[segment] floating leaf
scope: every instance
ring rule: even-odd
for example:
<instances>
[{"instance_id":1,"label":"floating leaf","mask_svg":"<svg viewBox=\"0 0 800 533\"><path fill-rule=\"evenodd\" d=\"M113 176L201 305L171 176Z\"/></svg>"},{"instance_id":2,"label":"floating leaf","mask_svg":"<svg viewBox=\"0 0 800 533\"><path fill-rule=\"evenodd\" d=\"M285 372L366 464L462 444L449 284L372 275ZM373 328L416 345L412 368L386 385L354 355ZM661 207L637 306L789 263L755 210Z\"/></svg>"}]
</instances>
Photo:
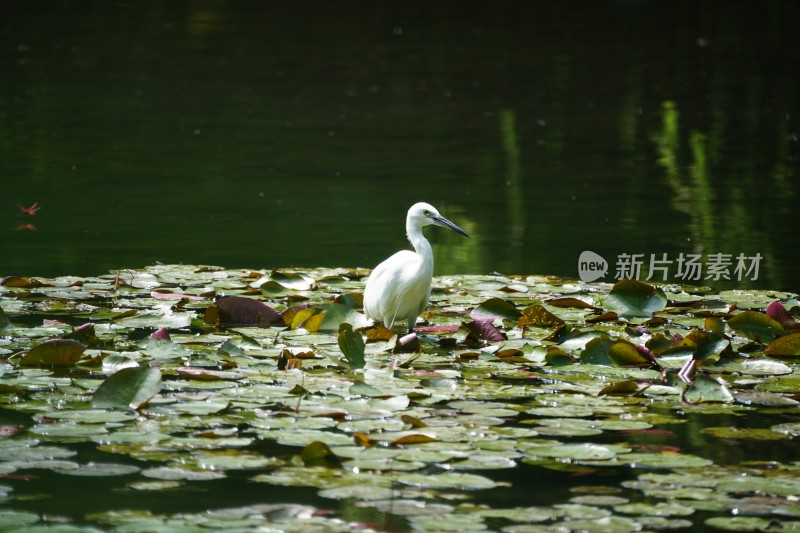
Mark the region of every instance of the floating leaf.
<instances>
[{"instance_id":1,"label":"floating leaf","mask_svg":"<svg viewBox=\"0 0 800 533\"><path fill-rule=\"evenodd\" d=\"M9 329L11 326L11 322L7 316L4 310L0 306L0 330L2 330Z\"/></svg>"},{"instance_id":2,"label":"floating leaf","mask_svg":"<svg viewBox=\"0 0 800 533\"><path fill-rule=\"evenodd\" d=\"M342 323L339 328L338 343L340 349L344 355L349 367L351 370L363 368L365 365L365 344L360 332L354 331L352 325L348 323Z\"/></svg>"},{"instance_id":3,"label":"floating leaf","mask_svg":"<svg viewBox=\"0 0 800 533\"><path fill-rule=\"evenodd\" d=\"M271 272L269 278L270 280L277 283L286 288L297 291L307 291L312 289L315 285L314 279L299 273L286 273L275 270Z\"/></svg>"},{"instance_id":4,"label":"floating leaf","mask_svg":"<svg viewBox=\"0 0 800 533\"><path fill-rule=\"evenodd\" d=\"M268 326L283 326L284 322L280 314L276 311L262 302L254 299L238 296L225 296L216 301L215 304L219 317L220 324L225 327Z\"/></svg>"},{"instance_id":5,"label":"floating leaf","mask_svg":"<svg viewBox=\"0 0 800 533\"><path fill-rule=\"evenodd\" d=\"M576 359L559 347L549 346L546 349L545 361L551 366L559 367L560 366L571 365L575 363Z\"/></svg>"},{"instance_id":6,"label":"floating leaf","mask_svg":"<svg viewBox=\"0 0 800 533\"><path fill-rule=\"evenodd\" d=\"M752 516L717 516L715 517L707 518L704 522L705 525L716 530L729 531L768 531L774 523L771 519Z\"/></svg>"},{"instance_id":7,"label":"floating leaf","mask_svg":"<svg viewBox=\"0 0 800 533\"><path fill-rule=\"evenodd\" d=\"M300 457L306 467L311 467L320 466L332 468L342 468L340 459L332 452L328 445L320 441L314 441L303 449Z\"/></svg>"},{"instance_id":8,"label":"floating leaf","mask_svg":"<svg viewBox=\"0 0 800 533\"><path fill-rule=\"evenodd\" d=\"M551 446L546 446L531 448L528 452L533 455L544 457L551 457L561 459L569 459L579 461L607 461L615 458L618 455L612 450L605 446L592 443L576 443L572 444L562 444Z\"/></svg>"},{"instance_id":9,"label":"floating leaf","mask_svg":"<svg viewBox=\"0 0 800 533\"><path fill-rule=\"evenodd\" d=\"M466 334L465 337L477 341L498 342L506 340L506 336L493 326L493 318L482 318L478 317L469 322L462 323L461 327Z\"/></svg>"},{"instance_id":10,"label":"floating leaf","mask_svg":"<svg viewBox=\"0 0 800 533\"><path fill-rule=\"evenodd\" d=\"M718 378L701 376L689 384L683 394L683 400L691 403L710 402L733 402L734 398L724 381Z\"/></svg>"},{"instance_id":11,"label":"floating leaf","mask_svg":"<svg viewBox=\"0 0 800 533\"><path fill-rule=\"evenodd\" d=\"M661 289L639 281L630 279L624 279L615 283L610 292L603 302L606 309L616 312L623 316L642 317L651 317L653 312L663 310L667 304L667 298Z\"/></svg>"},{"instance_id":12,"label":"floating leaf","mask_svg":"<svg viewBox=\"0 0 800 533\"><path fill-rule=\"evenodd\" d=\"M320 313L320 309L313 308L306 306L295 306L288 309L283 313L282 313L285 324L291 328L289 329L296 329L304 326L305 322L312 317ZM312 331L307 328L307 330Z\"/></svg>"},{"instance_id":13,"label":"floating leaf","mask_svg":"<svg viewBox=\"0 0 800 533\"><path fill-rule=\"evenodd\" d=\"M616 341L606 336L600 336L592 339L586 344L580 356L580 360L581 364L605 365L611 366L615 363L609 355L608 350Z\"/></svg>"},{"instance_id":14,"label":"floating leaf","mask_svg":"<svg viewBox=\"0 0 800 533\"><path fill-rule=\"evenodd\" d=\"M365 315L347 306L340 304L324 304L319 306L325 313L318 329L319 332L337 332L342 323L351 324L352 328L356 330L372 325Z\"/></svg>"},{"instance_id":15,"label":"floating leaf","mask_svg":"<svg viewBox=\"0 0 800 533\"><path fill-rule=\"evenodd\" d=\"M629 380L621 381L608 385L599 391L598 395L628 396L637 393L640 389L639 383Z\"/></svg>"},{"instance_id":16,"label":"floating leaf","mask_svg":"<svg viewBox=\"0 0 800 533\"><path fill-rule=\"evenodd\" d=\"M776 357L791 357L800 356L800 332L798 332L776 338L765 347L763 354Z\"/></svg>"},{"instance_id":17,"label":"floating leaf","mask_svg":"<svg viewBox=\"0 0 800 533\"><path fill-rule=\"evenodd\" d=\"M723 357L732 353L730 342L727 337L711 331L699 330L695 329L688 334L675 346L661 351L660 356L682 356L691 355L693 360L699 362L707 361L712 362L717 362Z\"/></svg>"},{"instance_id":18,"label":"floating leaf","mask_svg":"<svg viewBox=\"0 0 800 533\"><path fill-rule=\"evenodd\" d=\"M728 320L728 324L731 328L744 335L758 342L768 343L783 332L783 327L777 322L763 313L752 311L745 311L736 315Z\"/></svg>"},{"instance_id":19,"label":"floating leaf","mask_svg":"<svg viewBox=\"0 0 800 533\"><path fill-rule=\"evenodd\" d=\"M411 473L413 474L401 474L397 476L397 482L407 485L423 488L455 489L462 490L468 490L489 489L498 486L495 482L488 478L474 474L462 473L453 473L431 474Z\"/></svg>"},{"instance_id":20,"label":"floating leaf","mask_svg":"<svg viewBox=\"0 0 800 533\"><path fill-rule=\"evenodd\" d=\"M597 309L595 306L583 300L577 298L571 297L562 297L547 300L546 303L549 305L557 307L566 307L588 309Z\"/></svg>"},{"instance_id":21,"label":"floating leaf","mask_svg":"<svg viewBox=\"0 0 800 533\"><path fill-rule=\"evenodd\" d=\"M182 376L200 380L227 380L234 381L243 379L245 376L240 372L224 371L208 369L185 367L176 368L177 373Z\"/></svg>"},{"instance_id":22,"label":"floating leaf","mask_svg":"<svg viewBox=\"0 0 800 533\"><path fill-rule=\"evenodd\" d=\"M499 298L492 298L487 300L474 309L470 314L473 319L483 317L487 317L512 320L516 320L522 315L514 304L506 300Z\"/></svg>"},{"instance_id":23,"label":"floating leaf","mask_svg":"<svg viewBox=\"0 0 800 533\"><path fill-rule=\"evenodd\" d=\"M517 322L520 327L533 326L543 328L557 328L564 325L564 321L560 318L546 310L542 305L535 304L528 307L522 311L522 315Z\"/></svg>"},{"instance_id":24,"label":"floating leaf","mask_svg":"<svg viewBox=\"0 0 800 533\"><path fill-rule=\"evenodd\" d=\"M94 407L107 408L126 408L137 409L156 395L161 390L161 374L159 370L147 367L131 367L120 370L106 379L95 392L91 402Z\"/></svg>"},{"instance_id":25,"label":"floating leaf","mask_svg":"<svg viewBox=\"0 0 800 533\"><path fill-rule=\"evenodd\" d=\"M52 339L44 342L31 349L20 361L20 365L25 366L69 366L74 364L78 361L86 348L79 342L71 339Z\"/></svg>"},{"instance_id":26,"label":"floating leaf","mask_svg":"<svg viewBox=\"0 0 800 533\"><path fill-rule=\"evenodd\" d=\"M410 435L406 435L392 441L392 445L404 445L425 443L434 442L437 440L430 436L422 434L412 434Z\"/></svg>"},{"instance_id":27,"label":"floating leaf","mask_svg":"<svg viewBox=\"0 0 800 533\"><path fill-rule=\"evenodd\" d=\"M654 357L645 346L636 345L627 341L621 340L613 343L608 349L608 354L611 360L616 364L620 366L633 367L650 367L652 366L659 367Z\"/></svg>"}]
</instances>

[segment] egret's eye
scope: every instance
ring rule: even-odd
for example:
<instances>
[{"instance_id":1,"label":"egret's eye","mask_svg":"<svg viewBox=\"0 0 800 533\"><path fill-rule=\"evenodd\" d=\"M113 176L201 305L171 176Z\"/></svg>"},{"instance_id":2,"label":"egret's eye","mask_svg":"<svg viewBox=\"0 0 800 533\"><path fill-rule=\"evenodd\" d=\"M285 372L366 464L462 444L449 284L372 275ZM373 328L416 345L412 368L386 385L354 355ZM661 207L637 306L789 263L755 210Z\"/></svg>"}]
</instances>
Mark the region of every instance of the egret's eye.
<instances>
[{"instance_id":1,"label":"egret's eye","mask_svg":"<svg viewBox=\"0 0 800 533\"><path fill-rule=\"evenodd\" d=\"M427 217L431 216L431 215L430 211L426 210L425 209L424 214Z\"/></svg>"}]
</instances>

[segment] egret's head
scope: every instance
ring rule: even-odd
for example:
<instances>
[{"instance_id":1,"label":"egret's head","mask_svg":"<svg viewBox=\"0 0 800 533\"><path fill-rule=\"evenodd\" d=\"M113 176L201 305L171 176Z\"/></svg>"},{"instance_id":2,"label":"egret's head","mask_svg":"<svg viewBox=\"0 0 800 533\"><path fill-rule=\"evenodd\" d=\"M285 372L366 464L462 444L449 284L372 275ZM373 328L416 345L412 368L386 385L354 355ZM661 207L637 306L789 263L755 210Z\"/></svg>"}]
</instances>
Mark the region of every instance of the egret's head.
<instances>
[{"instance_id":1,"label":"egret's head","mask_svg":"<svg viewBox=\"0 0 800 533\"><path fill-rule=\"evenodd\" d=\"M421 227L428 225L436 225L448 228L468 238L467 233L457 225L451 222L441 215L436 208L429 204L424 202L420 202L415 204L409 209L407 217L407 225L411 225Z\"/></svg>"}]
</instances>

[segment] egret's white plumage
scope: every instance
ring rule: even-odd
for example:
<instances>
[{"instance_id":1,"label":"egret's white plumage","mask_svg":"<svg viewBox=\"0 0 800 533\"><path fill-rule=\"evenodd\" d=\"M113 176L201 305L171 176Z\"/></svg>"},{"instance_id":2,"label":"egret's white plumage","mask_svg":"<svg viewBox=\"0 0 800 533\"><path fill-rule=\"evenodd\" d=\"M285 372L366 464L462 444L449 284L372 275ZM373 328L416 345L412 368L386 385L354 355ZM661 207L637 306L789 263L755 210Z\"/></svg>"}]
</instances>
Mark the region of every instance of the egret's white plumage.
<instances>
[{"instance_id":1,"label":"egret's white plumage","mask_svg":"<svg viewBox=\"0 0 800 533\"><path fill-rule=\"evenodd\" d=\"M378 265L367 279L364 295L364 309L368 318L382 321L386 327L391 328L397 322L407 320L409 330L413 329L418 317L426 307L430 296L434 262L432 248L422 232L424 226L433 224L449 228L464 236L468 236L466 232L445 218L430 204L422 202L413 205L409 210L406 219L406 234L415 251L405 250L399 251Z\"/></svg>"}]
</instances>

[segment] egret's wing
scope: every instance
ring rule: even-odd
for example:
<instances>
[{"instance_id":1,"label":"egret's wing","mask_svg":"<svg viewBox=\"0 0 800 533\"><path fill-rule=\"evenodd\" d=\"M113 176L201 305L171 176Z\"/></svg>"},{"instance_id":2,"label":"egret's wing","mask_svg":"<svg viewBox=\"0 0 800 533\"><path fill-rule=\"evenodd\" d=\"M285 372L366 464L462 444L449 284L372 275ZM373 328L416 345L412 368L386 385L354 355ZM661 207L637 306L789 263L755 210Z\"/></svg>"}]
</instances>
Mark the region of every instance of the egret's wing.
<instances>
[{"instance_id":1,"label":"egret's wing","mask_svg":"<svg viewBox=\"0 0 800 533\"><path fill-rule=\"evenodd\" d=\"M413 272L414 266L418 260L415 253L407 250L403 250L393 255L378 265L368 278L364 295L364 307L366 315L370 318L383 321L386 326L391 328L397 318L405 318L403 311L404 293L404 286L407 282L409 272Z\"/></svg>"}]
</instances>

